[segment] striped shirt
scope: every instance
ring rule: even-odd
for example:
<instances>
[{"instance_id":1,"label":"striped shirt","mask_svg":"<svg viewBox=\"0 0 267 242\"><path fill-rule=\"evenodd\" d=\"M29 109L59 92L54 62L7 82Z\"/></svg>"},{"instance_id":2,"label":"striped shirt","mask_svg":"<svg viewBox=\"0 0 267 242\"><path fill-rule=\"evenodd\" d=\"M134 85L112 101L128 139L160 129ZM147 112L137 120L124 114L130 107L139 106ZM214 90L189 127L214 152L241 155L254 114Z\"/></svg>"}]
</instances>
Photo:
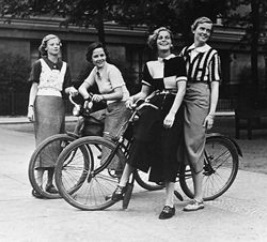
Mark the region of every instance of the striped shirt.
<instances>
[{"instance_id":1,"label":"striped shirt","mask_svg":"<svg viewBox=\"0 0 267 242\"><path fill-rule=\"evenodd\" d=\"M188 79L189 82L206 82L209 84L214 81L220 81L221 79L220 59L217 51L208 45L206 43L205 45L201 47L197 47L196 48L194 44L188 47L184 47L182 51L181 50L181 55L184 59L186 63L186 67Z\"/></svg>"}]
</instances>

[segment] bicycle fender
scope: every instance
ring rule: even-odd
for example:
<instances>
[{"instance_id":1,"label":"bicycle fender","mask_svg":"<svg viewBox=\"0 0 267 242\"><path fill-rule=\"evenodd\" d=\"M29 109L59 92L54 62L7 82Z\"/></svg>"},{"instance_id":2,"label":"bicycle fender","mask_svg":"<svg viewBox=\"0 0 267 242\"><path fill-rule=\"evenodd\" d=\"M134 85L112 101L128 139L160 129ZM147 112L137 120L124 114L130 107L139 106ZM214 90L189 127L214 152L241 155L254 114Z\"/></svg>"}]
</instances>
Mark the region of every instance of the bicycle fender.
<instances>
[{"instance_id":1,"label":"bicycle fender","mask_svg":"<svg viewBox=\"0 0 267 242\"><path fill-rule=\"evenodd\" d=\"M219 133L208 133L210 134L206 134L206 136L207 138L212 137L218 137L229 140L236 148L239 156L243 157L242 151L240 147L236 141L231 137L224 135L223 135Z\"/></svg>"},{"instance_id":2,"label":"bicycle fender","mask_svg":"<svg viewBox=\"0 0 267 242\"><path fill-rule=\"evenodd\" d=\"M74 138L78 139L80 136L74 133L70 132L66 132L67 134L68 135Z\"/></svg>"}]
</instances>

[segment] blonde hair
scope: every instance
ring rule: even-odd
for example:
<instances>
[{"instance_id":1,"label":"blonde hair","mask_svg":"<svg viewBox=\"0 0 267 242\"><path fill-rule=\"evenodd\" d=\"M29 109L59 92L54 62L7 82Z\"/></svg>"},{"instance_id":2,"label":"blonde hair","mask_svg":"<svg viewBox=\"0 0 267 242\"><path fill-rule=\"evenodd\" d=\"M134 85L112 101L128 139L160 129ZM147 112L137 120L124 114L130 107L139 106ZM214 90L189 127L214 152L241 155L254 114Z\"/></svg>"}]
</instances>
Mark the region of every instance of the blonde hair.
<instances>
[{"instance_id":1,"label":"blonde hair","mask_svg":"<svg viewBox=\"0 0 267 242\"><path fill-rule=\"evenodd\" d=\"M158 36L161 31L165 31L169 32L169 33L173 44L174 37L173 39L173 35L171 31L171 30L165 27L161 27L159 28L155 30L154 30L153 34L149 35L147 42L148 46L153 49L156 49L157 48L156 44Z\"/></svg>"},{"instance_id":2,"label":"blonde hair","mask_svg":"<svg viewBox=\"0 0 267 242\"><path fill-rule=\"evenodd\" d=\"M204 17L200 17L195 20L191 26L191 30L193 31L197 28L199 24L207 23L212 25L213 27L213 23L210 18L203 16Z\"/></svg>"},{"instance_id":3,"label":"blonde hair","mask_svg":"<svg viewBox=\"0 0 267 242\"><path fill-rule=\"evenodd\" d=\"M45 56L47 56L47 52L46 48L47 46L47 42L52 39L58 39L60 43L60 47L61 46L61 42L60 38L56 35L53 34L49 34L45 36L42 40L41 44L38 49L42 57Z\"/></svg>"}]
</instances>

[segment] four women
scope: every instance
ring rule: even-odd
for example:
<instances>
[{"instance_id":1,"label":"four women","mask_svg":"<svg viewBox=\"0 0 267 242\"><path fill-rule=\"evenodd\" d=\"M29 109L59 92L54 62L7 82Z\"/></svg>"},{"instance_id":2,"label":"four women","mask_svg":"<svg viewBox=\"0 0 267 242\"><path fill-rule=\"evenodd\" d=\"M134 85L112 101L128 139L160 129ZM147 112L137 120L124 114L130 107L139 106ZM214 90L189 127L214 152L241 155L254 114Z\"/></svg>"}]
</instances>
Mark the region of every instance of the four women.
<instances>
[{"instance_id":1,"label":"four women","mask_svg":"<svg viewBox=\"0 0 267 242\"><path fill-rule=\"evenodd\" d=\"M166 190L165 203L159 219L171 218L175 214L174 199L174 184L179 168L179 162L188 162L192 168L195 193L194 199L185 207L183 211L192 211L204 208L202 189L203 152L205 144L205 131L212 126L218 98L218 90L220 78L220 65L217 51L206 44L212 30L212 23L206 16L196 20L192 26L192 31L194 35L194 43L190 46L183 49L180 56L172 55L173 43L173 37L171 31L164 27L155 30L153 34L149 36L148 44L157 51L158 59L154 61L148 61L144 66L141 91L130 97L121 74L117 67L107 62L107 53L105 47L100 43L94 43L89 46L86 59L94 64L94 68L78 90L86 101L90 96L88 88L96 83L100 93L92 96L93 101L97 102L106 101L108 105L104 133L107 138L118 135L129 114L129 108L140 99L147 101L155 105L157 110L148 106L143 110L134 132L134 139L126 165L117 188L112 195L112 199L117 201L122 199L127 188L127 183L132 170L137 168L146 172L150 169L150 181L165 184ZM48 57L41 60L34 66L31 77L33 84L31 91L29 105L29 119L33 121L33 103L35 108L35 120L37 144L46 137L62 130L64 110L60 91L64 90L76 94L76 88L65 89L65 79L69 79L69 72L65 62L59 61L60 40L52 35L42 41L43 49L47 51ZM49 123L53 123L53 129L46 124L49 116ZM54 189L51 183L47 189ZM179 154L177 160L177 149Z\"/></svg>"}]
</instances>

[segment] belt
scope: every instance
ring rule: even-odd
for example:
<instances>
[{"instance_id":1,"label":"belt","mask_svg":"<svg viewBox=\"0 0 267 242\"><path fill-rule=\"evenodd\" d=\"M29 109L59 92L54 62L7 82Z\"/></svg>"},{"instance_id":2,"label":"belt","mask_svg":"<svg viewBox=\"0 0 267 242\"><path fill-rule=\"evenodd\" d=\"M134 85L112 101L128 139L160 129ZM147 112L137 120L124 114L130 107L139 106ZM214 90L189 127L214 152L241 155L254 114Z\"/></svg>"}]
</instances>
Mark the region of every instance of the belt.
<instances>
[{"instance_id":1,"label":"belt","mask_svg":"<svg viewBox=\"0 0 267 242\"><path fill-rule=\"evenodd\" d=\"M173 89L166 89L162 90L156 90L155 93L157 95L166 95L170 94L175 95L177 94L177 90Z\"/></svg>"}]
</instances>

